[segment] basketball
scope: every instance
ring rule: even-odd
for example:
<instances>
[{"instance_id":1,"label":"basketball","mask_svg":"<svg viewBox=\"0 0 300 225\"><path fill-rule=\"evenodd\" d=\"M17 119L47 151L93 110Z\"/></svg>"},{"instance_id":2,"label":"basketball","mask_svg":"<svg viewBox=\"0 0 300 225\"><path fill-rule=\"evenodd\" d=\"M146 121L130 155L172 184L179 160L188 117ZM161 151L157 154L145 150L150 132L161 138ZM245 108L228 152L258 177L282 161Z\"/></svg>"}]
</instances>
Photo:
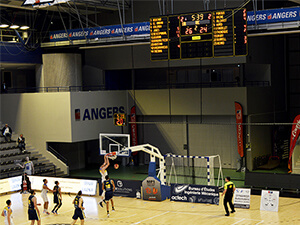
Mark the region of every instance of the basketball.
<instances>
[{"instance_id":1,"label":"basketball","mask_svg":"<svg viewBox=\"0 0 300 225\"><path fill-rule=\"evenodd\" d=\"M119 168L119 164L114 164L114 168L117 169Z\"/></svg>"}]
</instances>

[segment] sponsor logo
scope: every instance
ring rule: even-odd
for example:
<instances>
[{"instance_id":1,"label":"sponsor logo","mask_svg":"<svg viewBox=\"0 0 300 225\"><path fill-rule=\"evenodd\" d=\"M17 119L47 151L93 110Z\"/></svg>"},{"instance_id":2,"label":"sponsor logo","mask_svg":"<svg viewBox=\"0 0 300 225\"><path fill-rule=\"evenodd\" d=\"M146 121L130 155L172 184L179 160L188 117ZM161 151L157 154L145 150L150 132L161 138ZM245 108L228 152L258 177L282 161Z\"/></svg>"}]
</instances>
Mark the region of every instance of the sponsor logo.
<instances>
[{"instance_id":1,"label":"sponsor logo","mask_svg":"<svg viewBox=\"0 0 300 225\"><path fill-rule=\"evenodd\" d=\"M80 109L75 109L75 119L76 121L80 121Z\"/></svg>"},{"instance_id":2,"label":"sponsor logo","mask_svg":"<svg viewBox=\"0 0 300 225\"><path fill-rule=\"evenodd\" d=\"M187 201L188 200L187 196L171 196L171 200L180 201Z\"/></svg>"},{"instance_id":3,"label":"sponsor logo","mask_svg":"<svg viewBox=\"0 0 300 225\"><path fill-rule=\"evenodd\" d=\"M154 186L155 184L155 180L147 180L147 185L150 186Z\"/></svg>"},{"instance_id":4,"label":"sponsor logo","mask_svg":"<svg viewBox=\"0 0 300 225\"><path fill-rule=\"evenodd\" d=\"M179 185L175 186L173 193L174 191L174 194L178 194L181 193L189 187L189 185Z\"/></svg>"},{"instance_id":5,"label":"sponsor logo","mask_svg":"<svg viewBox=\"0 0 300 225\"><path fill-rule=\"evenodd\" d=\"M108 107L85 109L83 115L82 119L83 121L87 120L91 120L106 119L113 118L113 115L116 113L125 113L125 108L122 106L118 107Z\"/></svg>"},{"instance_id":6,"label":"sponsor logo","mask_svg":"<svg viewBox=\"0 0 300 225\"><path fill-rule=\"evenodd\" d=\"M117 181L117 186L121 188L122 186L123 188L123 182L120 180Z\"/></svg>"}]
</instances>

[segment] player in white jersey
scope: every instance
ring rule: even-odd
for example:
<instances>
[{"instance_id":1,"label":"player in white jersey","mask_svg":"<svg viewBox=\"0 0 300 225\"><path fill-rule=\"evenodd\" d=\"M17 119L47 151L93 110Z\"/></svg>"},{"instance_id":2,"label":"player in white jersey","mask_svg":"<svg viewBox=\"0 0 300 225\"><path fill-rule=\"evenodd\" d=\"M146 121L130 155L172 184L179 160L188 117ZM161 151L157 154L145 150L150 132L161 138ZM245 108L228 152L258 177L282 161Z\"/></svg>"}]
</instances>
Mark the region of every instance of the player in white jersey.
<instances>
[{"instance_id":1,"label":"player in white jersey","mask_svg":"<svg viewBox=\"0 0 300 225\"><path fill-rule=\"evenodd\" d=\"M106 154L104 157L104 163L100 166L99 171L101 175L102 184L105 180L106 180L105 178L107 174L108 176L107 170L106 170L110 164L109 161L108 156L109 158L109 154ZM99 204L102 208L103 206L103 201L105 204L105 191L103 191L101 195Z\"/></svg>"},{"instance_id":2,"label":"player in white jersey","mask_svg":"<svg viewBox=\"0 0 300 225\"><path fill-rule=\"evenodd\" d=\"M41 196L44 202L44 209L43 213L45 213L49 215L50 213L48 211L49 201L47 195L48 191L49 191L53 192L54 191L49 188L48 187L47 185L48 181L49 180L45 179L42 181L44 182L42 187Z\"/></svg>"},{"instance_id":3,"label":"player in white jersey","mask_svg":"<svg viewBox=\"0 0 300 225\"><path fill-rule=\"evenodd\" d=\"M26 173L28 175L33 175L34 173L34 166L32 161L29 161L29 157L26 157L26 163L25 161L23 165L22 165L18 163L17 165L18 165L22 168L24 168L24 173Z\"/></svg>"},{"instance_id":4,"label":"player in white jersey","mask_svg":"<svg viewBox=\"0 0 300 225\"><path fill-rule=\"evenodd\" d=\"M1 214L4 218L5 216L4 223L6 225L14 225L13 220L12 222L12 217L11 213L12 215L11 203L12 205L11 200L7 200L6 203L7 205L3 210Z\"/></svg>"}]
</instances>

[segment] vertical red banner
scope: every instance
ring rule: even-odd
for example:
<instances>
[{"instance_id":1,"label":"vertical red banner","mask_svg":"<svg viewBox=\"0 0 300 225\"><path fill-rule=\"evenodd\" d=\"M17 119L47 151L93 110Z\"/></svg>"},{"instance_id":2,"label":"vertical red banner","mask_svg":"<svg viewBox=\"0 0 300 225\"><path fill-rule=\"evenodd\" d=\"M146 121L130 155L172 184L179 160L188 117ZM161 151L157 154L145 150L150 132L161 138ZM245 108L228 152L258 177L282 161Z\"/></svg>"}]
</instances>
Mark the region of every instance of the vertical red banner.
<instances>
[{"instance_id":1,"label":"vertical red banner","mask_svg":"<svg viewBox=\"0 0 300 225\"><path fill-rule=\"evenodd\" d=\"M131 123L131 146L135 146L138 145L137 137L137 133L136 116L136 109L134 105L131 109L130 119Z\"/></svg>"},{"instance_id":2,"label":"vertical red banner","mask_svg":"<svg viewBox=\"0 0 300 225\"><path fill-rule=\"evenodd\" d=\"M300 130L300 115L296 116L293 122L292 131L291 130L290 145L289 158L288 167L290 170L291 173L292 171L292 156L297 140L299 136Z\"/></svg>"},{"instance_id":3,"label":"vertical red banner","mask_svg":"<svg viewBox=\"0 0 300 225\"><path fill-rule=\"evenodd\" d=\"M243 124L242 126L243 120L243 116L242 107L240 103L236 102L235 103L235 111L236 121L237 127L236 125L237 131L237 142L238 152L241 157L245 156L244 155L243 140Z\"/></svg>"}]
</instances>

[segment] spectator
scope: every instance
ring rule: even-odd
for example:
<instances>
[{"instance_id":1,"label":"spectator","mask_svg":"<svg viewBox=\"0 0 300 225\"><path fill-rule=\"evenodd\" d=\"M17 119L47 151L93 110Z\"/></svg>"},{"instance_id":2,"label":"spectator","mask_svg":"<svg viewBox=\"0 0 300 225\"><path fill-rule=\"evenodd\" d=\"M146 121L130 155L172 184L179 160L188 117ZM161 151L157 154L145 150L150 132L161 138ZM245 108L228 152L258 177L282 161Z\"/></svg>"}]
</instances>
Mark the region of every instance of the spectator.
<instances>
[{"instance_id":1,"label":"spectator","mask_svg":"<svg viewBox=\"0 0 300 225\"><path fill-rule=\"evenodd\" d=\"M29 157L27 155L26 160L23 165L22 165L18 163L16 164L18 165L22 168L24 168L24 173L29 175L33 175L34 173L34 166L32 161L29 161Z\"/></svg>"},{"instance_id":2,"label":"spectator","mask_svg":"<svg viewBox=\"0 0 300 225\"><path fill-rule=\"evenodd\" d=\"M17 141L18 141L18 148L19 148L21 153L25 153L26 152L25 149L25 137L24 139L23 134L20 134L20 135Z\"/></svg>"},{"instance_id":3,"label":"spectator","mask_svg":"<svg viewBox=\"0 0 300 225\"><path fill-rule=\"evenodd\" d=\"M12 130L8 125L9 124L5 124L5 125L2 129L2 134L7 142L11 140Z\"/></svg>"},{"instance_id":4,"label":"spectator","mask_svg":"<svg viewBox=\"0 0 300 225\"><path fill-rule=\"evenodd\" d=\"M26 193L31 191L31 183L29 179L29 178L25 172L23 176L22 176L21 191L20 193L23 194L21 193Z\"/></svg>"}]
</instances>

